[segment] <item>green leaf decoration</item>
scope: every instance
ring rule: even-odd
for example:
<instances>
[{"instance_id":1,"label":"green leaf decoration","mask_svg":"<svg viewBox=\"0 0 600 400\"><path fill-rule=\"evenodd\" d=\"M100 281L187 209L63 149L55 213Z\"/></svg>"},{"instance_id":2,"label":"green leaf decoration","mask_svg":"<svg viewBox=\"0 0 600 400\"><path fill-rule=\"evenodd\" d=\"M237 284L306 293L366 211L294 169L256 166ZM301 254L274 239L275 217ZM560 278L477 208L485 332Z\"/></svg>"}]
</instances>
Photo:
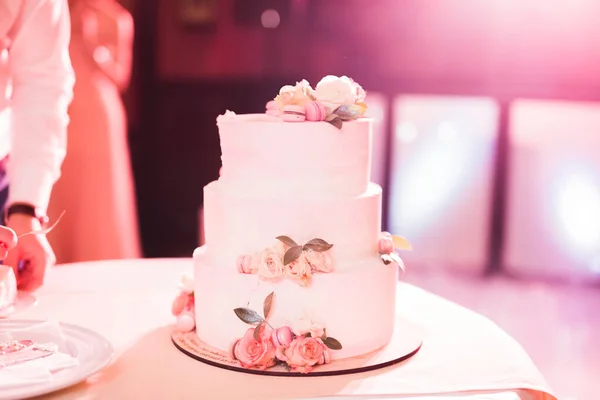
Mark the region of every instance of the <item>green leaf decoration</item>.
<instances>
[{"instance_id":1,"label":"green leaf decoration","mask_svg":"<svg viewBox=\"0 0 600 400\"><path fill-rule=\"evenodd\" d=\"M325 120L326 122L330 122L335 119L339 117L337 115L332 113L333 114L328 115Z\"/></svg>"},{"instance_id":2,"label":"green leaf decoration","mask_svg":"<svg viewBox=\"0 0 600 400\"><path fill-rule=\"evenodd\" d=\"M253 336L256 341L260 341L261 339L260 334L261 336L261 330L264 329L264 322L260 322L257 326L254 331Z\"/></svg>"},{"instance_id":3,"label":"green leaf decoration","mask_svg":"<svg viewBox=\"0 0 600 400\"><path fill-rule=\"evenodd\" d=\"M257 313L255 311L248 308L236 308L235 310L234 308L234 313L245 323L253 325L264 321L264 319Z\"/></svg>"},{"instance_id":4,"label":"green leaf decoration","mask_svg":"<svg viewBox=\"0 0 600 400\"><path fill-rule=\"evenodd\" d=\"M412 246L408 241L408 240L403 237L399 236L392 236L393 244L394 242L394 247L399 250L412 250Z\"/></svg>"},{"instance_id":5,"label":"green leaf decoration","mask_svg":"<svg viewBox=\"0 0 600 400\"><path fill-rule=\"evenodd\" d=\"M265 320L268 319L269 314L271 310L273 298L274 296L274 292L271 292L265 299L263 304L263 308L264 316Z\"/></svg>"},{"instance_id":6,"label":"green leaf decoration","mask_svg":"<svg viewBox=\"0 0 600 400\"><path fill-rule=\"evenodd\" d=\"M389 254L382 254L381 257L382 260L385 265L388 265L393 262L393 260L390 256Z\"/></svg>"},{"instance_id":7,"label":"green leaf decoration","mask_svg":"<svg viewBox=\"0 0 600 400\"><path fill-rule=\"evenodd\" d=\"M329 123L338 129L342 130L343 122L340 118L334 118L334 119L327 121Z\"/></svg>"},{"instance_id":8,"label":"green leaf decoration","mask_svg":"<svg viewBox=\"0 0 600 400\"><path fill-rule=\"evenodd\" d=\"M337 108L333 113L344 121L354 120L359 118L366 112L366 108L361 105L357 104L352 104L350 105L343 105Z\"/></svg>"},{"instance_id":9,"label":"green leaf decoration","mask_svg":"<svg viewBox=\"0 0 600 400\"><path fill-rule=\"evenodd\" d=\"M287 265L291 263L300 257L301 253L302 255L303 247L301 246L294 246L287 250L284 256L284 265Z\"/></svg>"},{"instance_id":10,"label":"green leaf decoration","mask_svg":"<svg viewBox=\"0 0 600 400\"><path fill-rule=\"evenodd\" d=\"M328 337L323 340L323 341L326 346L330 349L334 350L338 350L342 349L342 347L341 343L337 340L331 337Z\"/></svg>"},{"instance_id":11,"label":"green leaf decoration","mask_svg":"<svg viewBox=\"0 0 600 400\"><path fill-rule=\"evenodd\" d=\"M323 252L328 250L332 248L334 244L330 244L325 241L325 240L318 238L316 238L311 240L304 245L304 249L308 249L312 250L316 252Z\"/></svg>"},{"instance_id":12,"label":"green leaf decoration","mask_svg":"<svg viewBox=\"0 0 600 400\"><path fill-rule=\"evenodd\" d=\"M287 236L278 236L276 239L280 241L286 245L290 247L294 247L299 245L294 241L294 240Z\"/></svg>"}]
</instances>

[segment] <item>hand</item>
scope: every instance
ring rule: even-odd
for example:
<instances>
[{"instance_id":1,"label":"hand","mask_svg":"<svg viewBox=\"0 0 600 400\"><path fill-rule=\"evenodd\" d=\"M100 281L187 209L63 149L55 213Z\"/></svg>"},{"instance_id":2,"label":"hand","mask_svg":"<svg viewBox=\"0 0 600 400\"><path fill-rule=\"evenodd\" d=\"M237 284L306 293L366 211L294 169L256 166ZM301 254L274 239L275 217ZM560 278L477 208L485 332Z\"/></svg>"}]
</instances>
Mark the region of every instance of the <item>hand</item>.
<instances>
[{"instance_id":1,"label":"hand","mask_svg":"<svg viewBox=\"0 0 600 400\"><path fill-rule=\"evenodd\" d=\"M52 249L44 234L38 234L34 235L28 235L20 238L15 248L10 252L6 258L5 263L13 268L17 277L18 289L28 291L33 291L39 288L43 284L46 272L49 268L55 264L56 259ZM42 229L40 222L35 218L30 216L19 214L13 214L7 222L7 226L13 229L17 235L33 231L38 231ZM22 268L18 268L21 263Z\"/></svg>"},{"instance_id":2,"label":"hand","mask_svg":"<svg viewBox=\"0 0 600 400\"><path fill-rule=\"evenodd\" d=\"M9 228L4 226L0 226L0 260L4 260L8 255L8 251L14 248L17 244L17 235L13 230Z\"/></svg>"}]
</instances>

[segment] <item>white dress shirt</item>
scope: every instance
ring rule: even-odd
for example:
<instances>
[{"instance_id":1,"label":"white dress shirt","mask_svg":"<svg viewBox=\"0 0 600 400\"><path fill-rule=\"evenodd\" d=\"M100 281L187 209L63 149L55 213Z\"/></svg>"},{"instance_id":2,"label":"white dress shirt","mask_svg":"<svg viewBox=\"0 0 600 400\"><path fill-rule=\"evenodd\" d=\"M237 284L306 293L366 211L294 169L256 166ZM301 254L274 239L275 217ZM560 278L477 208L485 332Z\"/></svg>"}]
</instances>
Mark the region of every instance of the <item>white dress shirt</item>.
<instances>
[{"instance_id":1,"label":"white dress shirt","mask_svg":"<svg viewBox=\"0 0 600 400\"><path fill-rule=\"evenodd\" d=\"M10 186L8 204L15 202L29 203L39 208L42 212L46 211L53 185L60 175L60 168L66 152L66 130L68 123L67 108L72 98L74 77L68 50L70 38L70 19L67 0L0 0L0 159L9 155L7 168Z\"/></svg>"}]
</instances>

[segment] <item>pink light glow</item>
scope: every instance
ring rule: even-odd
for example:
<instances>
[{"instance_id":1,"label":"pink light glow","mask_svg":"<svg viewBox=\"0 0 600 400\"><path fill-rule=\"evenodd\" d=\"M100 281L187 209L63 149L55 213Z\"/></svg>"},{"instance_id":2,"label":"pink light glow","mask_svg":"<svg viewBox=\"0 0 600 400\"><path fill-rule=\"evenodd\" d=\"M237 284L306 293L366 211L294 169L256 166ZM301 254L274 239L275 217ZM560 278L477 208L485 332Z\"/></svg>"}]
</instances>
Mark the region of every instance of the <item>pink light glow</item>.
<instances>
[{"instance_id":1,"label":"pink light glow","mask_svg":"<svg viewBox=\"0 0 600 400\"><path fill-rule=\"evenodd\" d=\"M498 112L496 104L488 98L478 98L423 96L404 96L397 99L395 106L396 127L394 141L390 195L390 231L407 237L416 251L405 255L407 263L455 266L462 268L481 269L486 264L490 214L492 171L493 164L491 155L495 144L496 125Z\"/></svg>"},{"instance_id":2,"label":"pink light glow","mask_svg":"<svg viewBox=\"0 0 600 400\"><path fill-rule=\"evenodd\" d=\"M535 275L572 280L597 279L600 267L600 162L598 156L600 145L600 104L586 103L519 100L513 106L511 125L511 147L509 167L506 230L505 260L506 268L515 274Z\"/></svg>"}]
</instances>

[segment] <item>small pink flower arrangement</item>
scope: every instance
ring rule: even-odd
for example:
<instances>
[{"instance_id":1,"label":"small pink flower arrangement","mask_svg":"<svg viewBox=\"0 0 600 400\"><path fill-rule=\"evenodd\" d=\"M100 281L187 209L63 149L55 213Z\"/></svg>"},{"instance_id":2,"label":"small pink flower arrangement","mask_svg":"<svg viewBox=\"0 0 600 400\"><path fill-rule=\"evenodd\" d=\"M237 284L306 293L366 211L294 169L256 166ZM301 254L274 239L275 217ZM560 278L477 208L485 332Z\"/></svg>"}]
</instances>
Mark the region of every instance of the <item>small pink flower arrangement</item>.
<instances>
[{"instance_id":1,"label":"small pink flower arrangement","mask_svg":"<svg viewBox=\"0 0 600 400\"><path fill-rule=\"evenodd\" d=\"M411 246L406 239L398 236L394 236L387 232L381 232L378 242L378 250L384 264L388 265L394 262L400 269L405 270L404 263L397 252L397 250L411 250Z\"/></svg>"},{"instance_id":2,"label":"small pink flower arrangement","mask_svg":"<svg viewBox=\"0 0 600 400\"><path fill-rule=\"evenodd\" d=\"M285 114L285 109L294 105L296 113L304 108L302 121L326 121L341 130L344 121L355 120L362 117L368 108L365 102L366 92L357 82L346 76L340 76L328 75L319 81L314 90L307 80L297 81L295 86L286 85L281 88L277 96L266 104L266 114L276 116L281 116Z\"/></svg>"},{"instance_id":3,"label":"small pink flower arrangement","mask_svg":"<svg viewBox=\"0 0 600 400\"><path fill-rule=\"evenodd\" d=\"M172 314L177 317L176 329L183 332L187 332L192 331L195 327L195 302L193 286L193 279L188 276L182 276L180 287L180 292L174 300L172 304Z\"/></svg>"},{"instance_id":4,"label":"small pink flower arrangement","mask_svg":"<svg viewBox=\"0 0 600 400\"><path fill-rule=\"evenodd\" d=\"M263 305L263 317L253 310L248 308L237 308L233 311L242 321L253 326L247 330L243 337L235 342L231 349L231 354L234 359L238 360L244 368L252 368L262 370L278 365L282 365L292 372L309 373L316 366L329 363L331 359L330 351L342 349L341 343L335 339L327 336L325 328L317 327L313 324L309 323L312 329L302 332L295 331L289 326L274 328L269 324L268 320L274 297L274 291L265 298ZM318 337L313 335L316 331L322 334Z\"/></svg>"},{"instance_id":5,"label":"small pink flower arrangement","mask_svg":"<svg viewBox=\"0 0 600 400\"><path fill-rule=\"evenodd\" d=\"M324 239L315 238L302 245L297 244L294 240L287 236L279 236L275 245L260 252L252 255L248 254L239 256L237 260L237 268L240 273L249 274L256 274L263 279L270 280L278 280L284 278L289 278L304 286L310 285L314 273L328 273L334 271L334 260L330 252L333 245L328 243Z\"/></svg>"}]
</instances>

